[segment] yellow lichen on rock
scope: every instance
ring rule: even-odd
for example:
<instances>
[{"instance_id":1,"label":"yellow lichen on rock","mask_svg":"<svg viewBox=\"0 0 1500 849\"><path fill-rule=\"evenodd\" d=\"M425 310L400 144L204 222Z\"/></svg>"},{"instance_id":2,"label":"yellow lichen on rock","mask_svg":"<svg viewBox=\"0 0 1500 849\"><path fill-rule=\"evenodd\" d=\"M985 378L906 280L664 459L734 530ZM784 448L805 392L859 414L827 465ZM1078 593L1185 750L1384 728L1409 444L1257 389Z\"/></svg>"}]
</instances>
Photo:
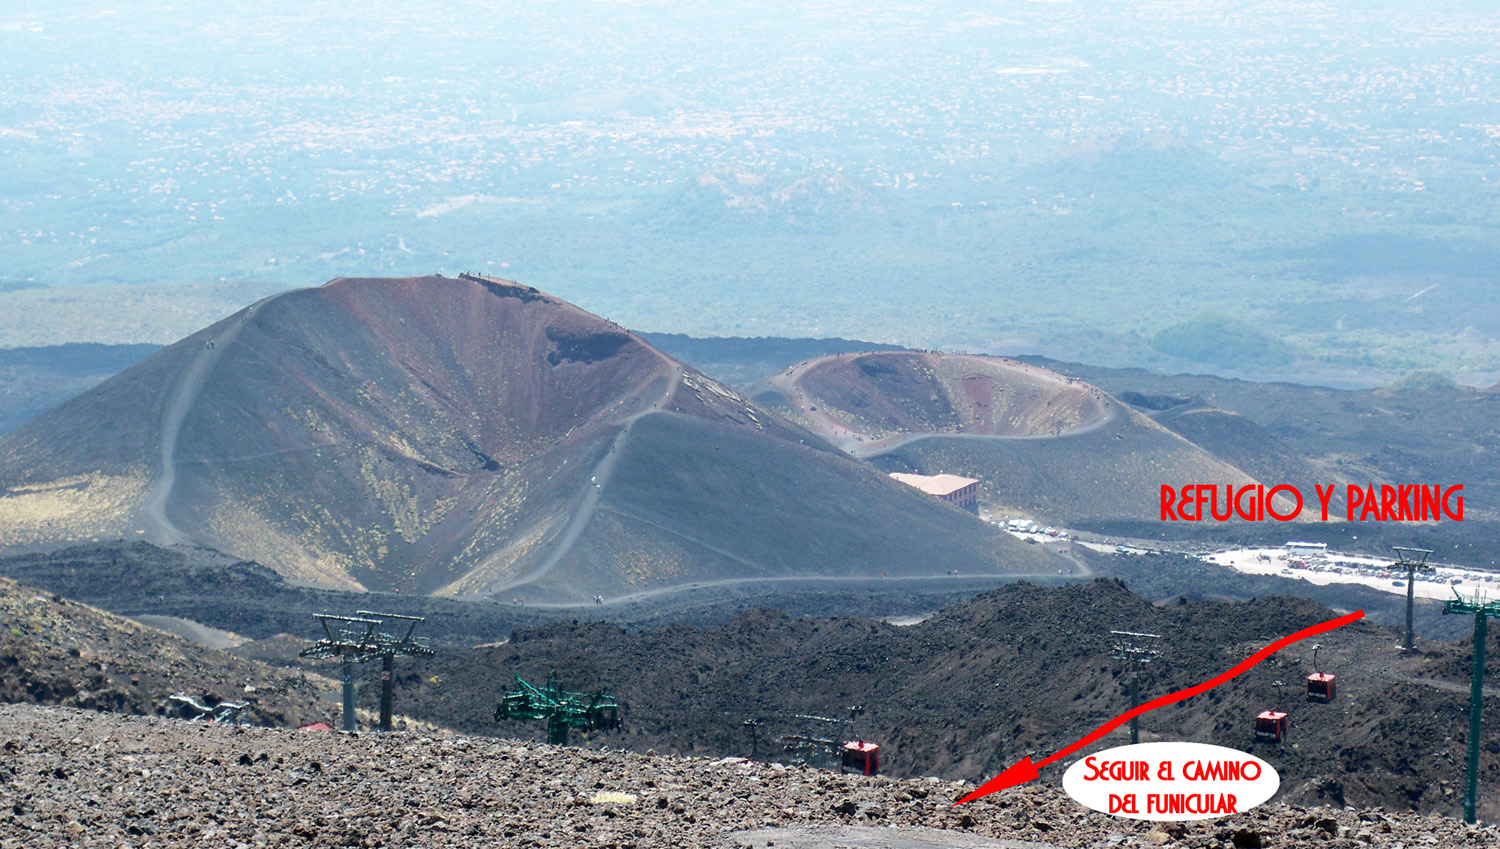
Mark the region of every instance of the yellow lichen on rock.
<instances>
[{"instance_id":1,"label":"yellow lichen on rock","mask_svg":"<svg viewBox=\"0 0 1500 849\"><path fill-rule=\"evenodd\" d=\"M360 477L392 520L395 531L408 543L416 542L447 515L455 503L454 499L436 499L429 510L423 509L420 496L409 482L398 479L391 472L395 470L393 464L383 464L378 449L367 445L359 450Z\"/></svg>"},{"instance_id":2,"label":"yellow lichen on rock","mask_svg":"<svg viewBox=\"0 0 1500 849\"><path fill-rule=\"evenodd\" d=\"M263 517L249 505L221 503L208 514L208 526L217 543L245 558L273 565L281 576L324 586L361 591L367 589L349 575L349 569L352 564L349 558L331 552L319 551L311 541L284 532Z\"/></svg>"},{"instance_id":3,"label":"yellow lichen on rock","mask_svg":"<svg viewBox=\"0 0 1500 849\"><path fill-rule=\"evenodd\" d=\"M515 565L536 546L559 531L566 518L561 515L556 515L525 529L507 542L484 556L477 548L473 540L463 553L461 559L483 556L482 560L460 578L437 590L433 595L446 596L463 596L481 592L491 585L516 577L513 573Z\"/></svg>"}]
</instances>

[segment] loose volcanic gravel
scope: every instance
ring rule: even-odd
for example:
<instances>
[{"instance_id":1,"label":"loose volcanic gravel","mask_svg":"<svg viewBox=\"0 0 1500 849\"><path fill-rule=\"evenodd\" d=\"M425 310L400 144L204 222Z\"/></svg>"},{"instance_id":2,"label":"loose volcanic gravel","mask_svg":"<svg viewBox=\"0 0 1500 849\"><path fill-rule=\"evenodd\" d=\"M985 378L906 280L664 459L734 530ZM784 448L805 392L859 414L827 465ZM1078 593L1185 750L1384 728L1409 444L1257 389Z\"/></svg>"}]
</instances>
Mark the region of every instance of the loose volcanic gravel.
<instances>
[{"instance_id":1,"label":"loose volcanic gravel","mask_svg":"<svg viewBox=\"0 0 1500 849\"><path fill-rule=\"evenodd\" d=\"M1498 833L1440 817L1276 805L1206 823L1154 824L1113 818L1083 809L1053 786L1025 786L958 807L950 804L973 786L930 779L894 780L724 759L710 760L556 748L515 741L461 737L300 732L131 717L28 705L0 705L0 847L291 846L707 847L768 846L781 847L987 845L973 838L1002 838L1046 846L1331 847L1462 847L1500 845ZM954 840L935 844L945 830Z\"/></svg>"},{"instance_id":2,"label":"loose volcanic gravel","mask_svg":"<svg viewBox=\"0 0 1500 849\"><path fill-rule=\"evenodd\" d=\"M865 704L854 732L882 745L882 766L893 775L981 782L1028 754L1036 759L1069 745L1132 706L1112 629L1162 634L1162 652L1151 663L1142 696L1156 697L1191 687L1222 674L1278 638L1334 618L1339 614L1305 598L1263 598L1241 603L1203 602L1157 606L1106 578L1055 590L1019 582L981 594L907 627L848 617L812 620L759 610L716 628L663 627L635 633L607 623L559 624L516 632L509 642L470 650L450 649L425 662L398 667L394 699L404 713L465 733L534 737L544 733L537 723L494 723L494 706L514 673L537 684L555 670L565 687L586 692L605 685L620 702L621 729L602 735L610 747L686 755L745 756L780 751L787 734L815 734L805 716L849 718L848 705ZM1142 740L1194 740L1253 752L1278 770L1287 803L1454 815L1460 810L1469 715L1471 646L1427 643L1414 652L1400 652L1396 633L1359 622L1319 638L1318 666L1338 673L1339 695L1332 704L1309 703L1297 691L1315 664L1310 640L1294 644L1212 691L1156 710L1141 718ZM1289 710L1290 741L1281 747L1254 740L1254 716L1275 705ZM1480 769L1487 781L1500 781L1500 745L1481 737ZM1500 700L1487 700L1483 728L1500 728ZM1497 796L1481 796L1479 815L1500 820ZM1119 728L1099 748L1128 741L1128 730ZM1055 765L1042 774L1056 784L1063 770ZM373 695L379 682L367 677L362 690ZM757 718L755 739L742 723Z\"/></svg>"},{"instance_id":3,"label":"loose volcanic gravel","mask_svg":"<svg viewBox=\"0 0 1500 849\"><path fill-rule=\"evenodd\" d=\"M336 709L324 697L336 688L334 682L298 671L282 669L211 649L70 600L0 579L0 682L0 703L38 703L126 714L180 716L190 712L170 697L181 692L211 707L227 700L249 703L241 721L270 726L293 726L332 718Z\"/></svg>"}]
</instances>

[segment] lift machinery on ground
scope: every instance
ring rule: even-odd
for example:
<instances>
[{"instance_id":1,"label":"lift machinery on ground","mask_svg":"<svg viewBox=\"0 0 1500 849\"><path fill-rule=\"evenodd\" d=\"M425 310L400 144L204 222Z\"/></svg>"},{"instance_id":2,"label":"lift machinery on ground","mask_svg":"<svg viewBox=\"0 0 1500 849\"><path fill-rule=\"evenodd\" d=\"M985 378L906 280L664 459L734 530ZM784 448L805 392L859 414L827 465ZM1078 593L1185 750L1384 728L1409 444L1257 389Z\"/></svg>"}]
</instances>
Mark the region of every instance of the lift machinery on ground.
<instances>
[{"instance_id":1,"label":"lift machinery on ground","mask_svg":"<svg viewBox=\"0 0 1500 849\"><path fill-rule=\"evenodd\" d=\"M539 689L515 674L514 679L519 689L504 695L495 712L495 721L518 720L546 720L548 729L548 742L553 745L567 746L570 727L591 730L612 730L618 727L618 704L613 696L608 695L607 688L591 693L568 692L561 689L555 671L548 675L547 684Z\"/></svg>"},{"instance_id":2,"label":"lift machinery on ground","mask_svg":"<svg viewBox=\"0 0 1500 849\"><path fill-rule=\"evenodd\" d=\"M871 777L880 773L880 746L857 733L857 719L865 710L864 705L850 705L848 719L842 720L831 717L807 714L779 714L774 718L780 722L790 722L804 727L804 733L791 733L774 736L774 742L779 744L781 761L820 768L830 768L836 765L840 772L853 772ZM740 723L751 732L751 758L758 758L758 730L765 720L761 717L752 717Z\"/></svg>"},{"instance_id":3,"label":"lift machinery on ground","mask_svg":"<svg viewBox=\"0 0 1500 849\"><path fill-rule=\"evenodd\" d=\"M221 701L213 705L208 705L185 693L172 694L169 699L183 705L185 710L191 710L193 714L190 719L197 721L218 722L238 725L243 721L245 709L249 707L249 701Z\"/></svg>"}]
</instances>

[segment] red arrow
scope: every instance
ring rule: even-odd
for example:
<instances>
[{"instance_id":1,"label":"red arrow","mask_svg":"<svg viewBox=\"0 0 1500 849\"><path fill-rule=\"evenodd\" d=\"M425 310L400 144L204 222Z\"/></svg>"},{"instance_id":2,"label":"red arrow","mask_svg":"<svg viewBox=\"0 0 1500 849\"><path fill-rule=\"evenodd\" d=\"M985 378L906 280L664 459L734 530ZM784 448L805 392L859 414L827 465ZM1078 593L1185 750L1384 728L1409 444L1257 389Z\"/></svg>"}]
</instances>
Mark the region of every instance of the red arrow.
<instances>
[{"instance_id":1,"label":"red arrow","mask_svg":"<svg viewBox=\"0 0 1500 849\"><path fill-rule=\"evenodd\" d=\"M1083 738L1034 765L1028 755L954 804L961 804L1036 779L1040 768L1060 759L1096 741L1134 717L1208 691L1239 676L1281 649L1296 642L1348 625L1362 618L1364 614L1361 610L1304 629L1277 640L1227 671L1209 680L1185 689L1152 700L1108 721Z\"/></svg>"}]
</instances>

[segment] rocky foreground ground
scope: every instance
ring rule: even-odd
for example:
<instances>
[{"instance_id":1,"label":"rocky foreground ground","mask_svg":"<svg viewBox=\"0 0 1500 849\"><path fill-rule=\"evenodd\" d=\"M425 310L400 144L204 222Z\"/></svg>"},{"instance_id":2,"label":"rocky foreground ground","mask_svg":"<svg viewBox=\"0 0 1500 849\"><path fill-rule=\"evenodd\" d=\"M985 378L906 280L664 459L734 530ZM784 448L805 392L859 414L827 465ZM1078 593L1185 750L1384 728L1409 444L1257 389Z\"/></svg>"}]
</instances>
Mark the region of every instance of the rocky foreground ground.
<instances>
[{"instance_id":1,"label":"rocky foreground ground","mask_svg":"<svg viewBox=\"0 0 1500 849\"><path fill-rule=\"evenodd\" d=\"M1500 845L1500 832L1440 817L1277 805L1210 822L1180 825L1141 823L1089 812L1051 786L1023 787L955 808L951 803L973 787L934 779L893 780L745 762L552 748L529 742L459 737L301 732L122 716L28 705L0 706L0 847L45 846L354 846L649 847L1018 846L1116 846L1265 847L1305 846L1462 847Z\"/></svg>"}]
</instances>

